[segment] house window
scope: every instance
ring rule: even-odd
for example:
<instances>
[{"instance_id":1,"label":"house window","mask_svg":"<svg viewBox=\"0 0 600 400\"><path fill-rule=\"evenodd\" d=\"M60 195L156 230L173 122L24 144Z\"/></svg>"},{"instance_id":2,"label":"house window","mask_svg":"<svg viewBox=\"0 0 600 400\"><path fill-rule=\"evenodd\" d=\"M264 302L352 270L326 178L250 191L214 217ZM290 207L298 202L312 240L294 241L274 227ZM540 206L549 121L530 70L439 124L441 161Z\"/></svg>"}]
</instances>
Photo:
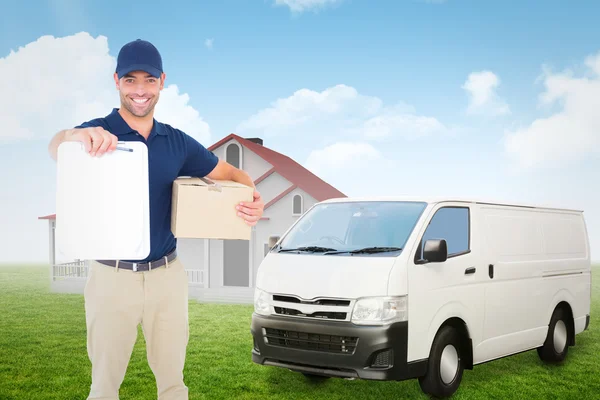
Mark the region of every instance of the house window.
<instances>
[{"instance_id":1,"label":"house window","mask_svg":"<svg viewBox=\"0 0 600 400\"><path fill-rule=\"evenodd\" d=\"M293 198L293 213L294 215L298 215L302 214L303 206L303 200L301 195L295 195Z\"/></svg>"},{"instance_id":2,"label":"house window","mask_svg":"<svg viewBox=\"0 0 600 400\"><path fill-rule=\"evenodd\" d=\"M230 164L237 168L241 168L241 150L240 146L236 143L232 143L227 146L226 151L226 161Z\"/></svg>"}]
</instances>

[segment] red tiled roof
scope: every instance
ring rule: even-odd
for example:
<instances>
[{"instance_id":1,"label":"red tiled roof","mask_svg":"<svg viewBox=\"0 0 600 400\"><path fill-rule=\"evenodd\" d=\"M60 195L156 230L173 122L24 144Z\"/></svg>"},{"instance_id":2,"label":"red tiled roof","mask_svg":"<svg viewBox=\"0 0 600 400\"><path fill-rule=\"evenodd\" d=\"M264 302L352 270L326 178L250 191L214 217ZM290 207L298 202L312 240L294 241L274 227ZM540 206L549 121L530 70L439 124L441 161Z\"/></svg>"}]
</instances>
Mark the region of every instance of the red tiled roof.
<instances>
[{"instance_id":1,"label":"red tiled roof","mask_svg":"<svg viewBox=\"0 0 600 400\"><path fill-rule=\"evenodd\" d=\"M259 183L265 179L273 173L276 172L275 168L273 167L261 176L254 181L255 185Z\"/></svg>"},{"instance_id":2,"label":"red tiled roof","mask_svg":"<svg viewBox=\"0 0 600 400\"><path fill-rule=\"evenodd\" d=\"M310 195L318 201L322 201L331 198L347 197L347 196L315 175L292 159L286 156L257 143L250 141L232 133L219 141L208 148L211 152L231 139L235 139L241 144L258 155L273 166L275 171L295 185ZM259 180L266 178L264 175ZM272 170L267 173L272 173Z\"/></svg>"}]
</instances>

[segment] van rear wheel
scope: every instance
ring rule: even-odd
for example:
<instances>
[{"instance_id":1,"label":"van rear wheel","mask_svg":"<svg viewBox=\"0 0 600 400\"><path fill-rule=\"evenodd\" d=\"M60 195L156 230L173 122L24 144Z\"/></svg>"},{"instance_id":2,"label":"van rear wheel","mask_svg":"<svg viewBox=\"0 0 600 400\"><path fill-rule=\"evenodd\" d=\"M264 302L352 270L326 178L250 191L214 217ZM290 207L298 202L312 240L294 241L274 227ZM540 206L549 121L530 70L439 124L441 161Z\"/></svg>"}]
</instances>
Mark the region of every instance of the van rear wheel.
<instances>
[{"instance_id":1,"label":"van rear wheel","mask_svg":"<svg viewBox=\"0 0 600 400\"><path fill-rule=\"evenodd\" d=\"M463 352L459 332L450 326L446 326L439 331L433 343L428 363L427 371L424 377L419 378L419 383L421 388L424 393L440 398L449 397L456 392L461 382L464 369Z\"/></svg>"},{"instance_id":2,"label":"van rear wheel","mask_svg":"<svg viewBox=\"0 0 600 400\"><path fill-rule=\"evenodd\" d=\"M542 361L555 363L563 361L567 355L572 333L570 327L569 314L564 308L560 307L555 310L553 314L550 322L546 339L543 345L537 349L538 355Z\"/></svg>"}]
</instances>

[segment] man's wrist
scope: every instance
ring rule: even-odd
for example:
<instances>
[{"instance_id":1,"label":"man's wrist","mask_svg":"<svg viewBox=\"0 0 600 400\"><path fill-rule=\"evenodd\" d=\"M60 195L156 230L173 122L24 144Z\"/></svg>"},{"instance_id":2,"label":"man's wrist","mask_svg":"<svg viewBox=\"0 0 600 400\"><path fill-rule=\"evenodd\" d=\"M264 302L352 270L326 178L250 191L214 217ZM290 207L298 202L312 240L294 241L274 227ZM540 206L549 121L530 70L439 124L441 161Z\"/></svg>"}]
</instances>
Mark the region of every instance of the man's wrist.
<instances>
[{"instance_id":1,"label":"man's wrist","mask_svg":"<svg viewBox=\"0 0 600 400\"><path fill-rule=\"evenodd\" d=\"M251 187L255 189L255 186L254 182L250 176L247 172L240 169L237 169L234 174L234 180L238 182L246 185Z\"/></svg>"},{"instance_id":2,"label":"man's wrist","mask_svg":"<svg viewBox=\"0 0 600 400\"><path fill-rule=\"evenodd\" d=\"M73 134L75 130L76 129L66 129L63 131L63 135L62 140L64 141L71 137Z\"/></svg>"}]
</instances>

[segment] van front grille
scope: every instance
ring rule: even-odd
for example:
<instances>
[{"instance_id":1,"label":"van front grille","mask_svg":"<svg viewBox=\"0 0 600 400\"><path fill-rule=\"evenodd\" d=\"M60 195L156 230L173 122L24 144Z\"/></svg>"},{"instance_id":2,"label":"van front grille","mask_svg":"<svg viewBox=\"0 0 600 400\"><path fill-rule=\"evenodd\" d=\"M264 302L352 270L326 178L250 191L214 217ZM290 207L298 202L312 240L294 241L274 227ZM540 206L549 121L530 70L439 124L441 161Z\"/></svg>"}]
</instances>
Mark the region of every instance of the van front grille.
<instances>
[{"instance_id":1,"label":"van front grille","mask_svg":"<svg viewBox=\"0 0 600 400\"><path fill-rule=\"evenodd\" d=\"M328 312L324 311L316 312L309 314L305 314L296 309L290 308L278 307L276 306L274 307L276 314L285 315L305 317L311 318L328 319L341 320L345 320L348 314L344 312Z\"/></svg>"},{"instance_id":2,"label":"van front grille","mask_svg":"<svg viewBox=\"0 0 600 400\"><path fill-rule=\"evenodd\" d=\"M318 319L334 321L348 321L352 311L352 300L336 298L315 298L307 300L294 295L278 295L276 294L272 296L275 314L283 316L312 319Z\"/></svg>"},{"instance_id":3,"label":"van front grille","mask_svg":"<svg viewBox=\"0 0 600 400\"><path fill-rule=\"evenodd\" d=\"M293 296L273 295L273 299L274 301L294 303L303 304L322 305L331 306L350 306L350 300L334 299L318 299L313 301L303 300Z\"/></svg>"},{"instance_id":4,"label":"van front grille","mask_svg":"<svg viewBox=\"0 0 600 400\"><path fill-rule=\"evenodd\" d=\"M353 354L357 345L358 337L340 336L291 331L269 328L265 328L264 333L269 345L282 347L317 351L330 353L347 354Z\"/></svg>"}]
</instances>

